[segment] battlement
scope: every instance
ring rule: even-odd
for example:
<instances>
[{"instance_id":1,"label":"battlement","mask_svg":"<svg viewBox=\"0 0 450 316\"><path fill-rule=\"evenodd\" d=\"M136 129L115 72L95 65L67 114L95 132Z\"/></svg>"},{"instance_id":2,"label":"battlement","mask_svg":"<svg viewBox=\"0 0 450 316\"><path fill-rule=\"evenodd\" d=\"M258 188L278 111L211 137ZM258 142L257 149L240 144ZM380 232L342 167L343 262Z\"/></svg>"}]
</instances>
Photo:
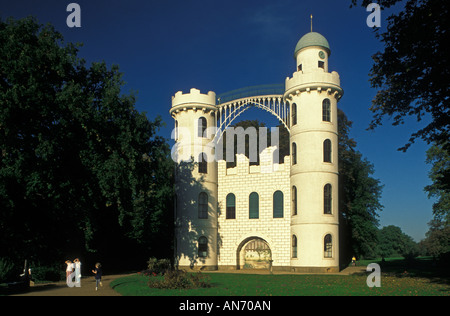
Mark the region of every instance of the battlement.
<instances>
[{"instance_id":1,"label":"battlement","mask_svg":"<svg viewBox=\"0 0 450 316\"><path fill-rule=\"evenodd\" d=\"M260 165L250 165L249 159L243 154L236 154L236 167L232 168L227 168L225 159L218 162L218 172L219 176L237 175L260 174L278 172L283 172L289 175L290 169L290 156L285 156L283 162L277 163L274 162L274 153L278 147L274 146L275 147L269 147L263 150L260 155Z\"/></svg>"},{"instance_id":2,"label":"battlement","mask_svg":"<svg viewBox=\"0 0 450 316\"><path fill-rule=\"evenodd\" d=\"M183 107L199 105L216 106L216 93L212 91L209 91L208 94L201 94L199 89L192 88L189 93L183 94L183 92L181 91L176 92L175 96L172 97L172 109L176 107Z\"/></svg>"},{"instance_id":3,"label":"battlement","mask_svg":"<svg viewBox=\"0 0 450 316\"><path fill-rule=\"evenodd\" d=\"M344 93L340 86L340 78L339 74L335 71L330 73L326 72L322 72L304 73L300 71L293 73L292 78L287 77L285 83L286 87L286 91L285 96L289 96L289 94L295 94L299 91L322 90L326 91L329 89L336 91L341 95Z\"/></svg>"}]
</instances>

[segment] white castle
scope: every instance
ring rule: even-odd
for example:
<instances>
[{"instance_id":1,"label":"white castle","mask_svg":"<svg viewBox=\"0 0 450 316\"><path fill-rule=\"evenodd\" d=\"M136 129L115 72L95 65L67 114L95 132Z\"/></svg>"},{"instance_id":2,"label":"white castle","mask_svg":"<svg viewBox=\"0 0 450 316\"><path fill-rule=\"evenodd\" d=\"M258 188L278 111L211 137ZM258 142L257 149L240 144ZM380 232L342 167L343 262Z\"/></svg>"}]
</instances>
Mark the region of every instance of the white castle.
<instances>
[{"instance_id":1,"label":"white castle","mask_svg":"<svg viewBox=\"0 0 450 316\"><path fill-rule=\"evenodd\" d=\"M175 131L173 137L176 142L174 157L179 162L176 173L175 234L175 258L179 267L184 268L216 270L229 269L262 268L284 271L313 272L339 272L338 151L338 136L337 103L343 94L338 73L328 71L328 59L331 53L328 41L319 33L309 32L300 39L295 49L296 71L291 78L287 77L282 90L267 86L238 91L233 94L217 99L215 93L201 94L199 90L193 89L188 93L177 92L173 98L170 113L175 120ZM225 160L217 161L214 143L222 137L222 132L243 112L251 106L264 109L279 119L290 133L290 154L279 163L273 161L275 147L269 147L261 152L259 165L250 165L247 157L238 154L236 167L227 169ZM192 158L199 163L192 164L180 163Z\"/></svg>"}]
</instances>

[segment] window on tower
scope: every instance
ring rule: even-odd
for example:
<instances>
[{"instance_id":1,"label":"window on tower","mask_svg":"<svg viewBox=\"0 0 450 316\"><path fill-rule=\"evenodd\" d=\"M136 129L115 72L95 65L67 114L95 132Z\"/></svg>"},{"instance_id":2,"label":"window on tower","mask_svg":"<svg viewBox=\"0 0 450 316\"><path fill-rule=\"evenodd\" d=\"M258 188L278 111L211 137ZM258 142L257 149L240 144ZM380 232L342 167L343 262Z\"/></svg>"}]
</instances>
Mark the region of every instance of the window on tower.
<instances>
[{"instance_id":1,"label":"window on tower","mask_svg":"<svg viewBox=\"0 0 450 316\"><path fill-rule=\"evenodd\" d=\"M297 203L298 203L297 198L297 194L298 194L296 186L293 186L292 189L292 215L297 215L298 206Z\"/></svg>"},{"instance_id":2,"label":"window on tower","mask_svg":"<svg viewBox=\"0 0 450 316\"><path fill-rule=\"evenodd\" d=\"M324 99L323 103L322 110L323 121L330 122L331 122L331 104L329 99Z\"/></svg>"},{"instance_id":3,"label":"window on tower","mask_svg":"<svg viewBox=\"0 0 450 316\"><path fill-rule=\"evenodd\" d=\"M324 69L325 67L325 65L324 61L318 61L318 67Z\"/></svg>"},{"instance_id":4,"label":"window on tower","mask_svg":"<svg viewBox=\"0 0 450 316\"><path fill-rule=\"evenodd\" d=\"M324 187L324 214L332 214L332 188L331 184L326 184Z\"/></svg>"},{"instance_id":5,"label":"window on tower","mask_svg":"<svg viewBox=\"0 0 450 316\"><path fill-rule=\"evenodd\" d=\"M207 193L203 192L202 191L199 195L198 200L198 218L201 219L207 219L208 217L208 197Z\"/></svg>"},{"instance_id":6,"label":"window on tower","mask_svg":"<svg viewBox=\"0 0 450 316\"><path fill-rule=\"evenodd\" d=\"M332 258L332 236L329 234L327 234L324 239L324 257L327 258Z\"/></svg>"},{"instance_id":7,"label":"window on tower","mask_svg":"<svg viewBox=\"0 0 450 316\"><path fill-rule=\"evenodd\" d=\"M297 237L294 235L292 235L292 258L297 258Z\"/></svg>"},{"instance_id":8,"label":"window on tower","mask_svg":"<svg viewBox=\"0 0 450 316\"><path fill-rule=\"evenodd\" d=\"M297 147L296 143L293 142L292 145L292 164L295 165L297 164Z\"/></svg>"},{"instance_id":9,"label":"window on tower","mask_svg":"<svg viewBox=\"0 0 450 316\"><path fill-rule=\"evenodd\" d=\"M326 139L323 143L323 162L331 163L331 156L332 152L331 141L328 139Z\"/></svg>"},{"instance_id":10,"label":"window on tower","mask_svg":"<svg viewBox=\"0 0 450 316\"><path fill-rule=\"evenodd\" d=\"M207 257L208 249L208 240L205 236L201 236L198 240L198 257L202 257L203 258Z\"/></svg>"},{"instance_id":11,"label":"window on tower","mask_svg":"<svg viewBox=\"0 0 450 316\"><path fill-rule=\"evenodd\" d=\"M301 64L299 65L298 66L298 71L302 71L302 64Z\"/></svg>"},{"instance_id":12,"label":"window on tower","mask_svg":"<svg viewBox=\"0 0 450 316\"><path fill-rule=\"evenodd\" d=\"M205 133L207 126L207 121L205 117L200 117L198 120L198 137L206 137Z\"/></svg>"},{"instance_id":13,"label":"window on tower","mask_svg":"<svg viewBox=\"0 0 450 316\"><path fill-rule=\"evenodd\" d=\"M293 103L292 106L292 126L296 125L297 123L297 107L296 103Z\"/></svg>"},{"instance_id":14,"label":"window on tower","mask_svg":"<svg viewBox=\"0 0 450 316\"><path fill-rule=\"evenodd\" d=\"M198 172L200 173L207 174L207 155L205 153L201 153L199 154L198 165Z\"/></svg>"}]
</instances>

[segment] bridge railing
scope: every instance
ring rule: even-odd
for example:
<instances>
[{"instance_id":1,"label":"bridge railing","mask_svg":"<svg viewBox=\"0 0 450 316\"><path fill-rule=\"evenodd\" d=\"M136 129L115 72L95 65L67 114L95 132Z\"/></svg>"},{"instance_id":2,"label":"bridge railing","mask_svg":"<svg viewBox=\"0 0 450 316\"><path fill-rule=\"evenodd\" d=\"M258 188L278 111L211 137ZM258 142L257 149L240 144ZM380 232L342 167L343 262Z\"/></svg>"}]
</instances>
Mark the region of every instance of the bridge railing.
<instances>
[{"instance_id":1,"label":"bridge railing","mask_svg":"<svg viewBox=\"0 0 450 316\"><path fill-rule=\"evenodd\" d=\"M250 86L234 90L221 94L217 95L217 103L218 105L229 102L235 100L253 96L272 95L283 95L285 91L285 84L266 84L264 85Z\"/></svg>"}]
</instances>

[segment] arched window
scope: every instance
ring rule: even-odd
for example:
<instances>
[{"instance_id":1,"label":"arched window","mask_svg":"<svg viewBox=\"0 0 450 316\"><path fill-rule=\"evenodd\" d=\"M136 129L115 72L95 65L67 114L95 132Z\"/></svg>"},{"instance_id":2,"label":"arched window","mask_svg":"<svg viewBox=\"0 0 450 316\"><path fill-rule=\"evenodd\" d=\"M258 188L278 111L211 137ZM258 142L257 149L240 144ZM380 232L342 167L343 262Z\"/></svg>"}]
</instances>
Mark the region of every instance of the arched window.
<instances>
[{"instance_id":1,"label":"arched window","mask_svg":"<svg viewBox=\"0 0 450 316\"><path fill-rule=\"evenodd\" d=\"M178 122L179 121L175 120L175 141L179 140L178 139L178 133L179 135L178 130Z\"/></svg>"},{"instance_id":2,"label":"arched window","mask_svg":"<svg viewBox=\"0 0 450 316\"><path fill-rule=\"evenodd\" d=\"M292 258L297 258L297 237L294 235L292 235Z\"/></svg>"},{"instance_id":3,"label":"arched window","mask_svg":"<svg viewBox=\"0 0 450 316\"><path fill-rule=\"evenodd\" d=\"M292 215L297 215L298 208L297 203L297 190L296 186L293 186L292 189Z\"/></svg>"},{"instance_id":4,"label":"arched window","mask_svg":"<svg viewBox=\"0 0 450 316\"><path fill-rule=\"evenodd\" d=\"M331 234L327 234L324 238L324 257L327 258L332 258L332 238Z\"/></svg>"},{"instance_id":5,"label":"arched window","mask_svg":"<svg viewBox=\"0 0 450 316\"><path fill-rule=\"evenodd\" d=\"M226 200L226 219L235 219L236 217L236 213L235 204L236 206L235 195L232 193L231 193L227 195Z\"/></svg>"},{"instance_id":6,"label":"arched window","mask_svg":"<svg viewBox=\"0 0 450 316\"><path fill-rule=\"evenodd\" d=\"M324 214L332 214L332 188L331 184L326 184L324 187Z\"/></svg>"},{"instance_id":7,"label":"arched window","mask_svg":"<svg viewBox=\"0 0 450 316\"><path fill-rule=\"evenodd\" d=\"M203 192L202 191L199 195L198 200L198 218L201 219L207 219L208 217L208 197L207 193Z\"/></svg>"},{"instance_id":8,"label":"arched window","mask_svg":"<svg viewBox=\"0 0 450 316\"><path fill-rule=\"evenodd\" d=\"M297 147L296 143L293 142L292 145L292 163L293 165L297 164Z\"/></svg>"},{"instance_id":9,"label":"arched window","mask_svg":"<svg viewBox=\"0 0 450 316\"><path fill-rule=\"evenodd\" d=\"M323 112L322 110L323 121L330 122L331 122L331 104L329 99L324 99L322 108Z\"/></svg>"},{"instance_id":10,"label":"arched window","mask_svg":"<svg viewBox=\"0 0 450 316\"><path fill-rule=\"evenodd\" d=\"M296 103L293 103L292 106L292 122L291 126L293 126L297 124L297 107Z\"/></svg>"},{"instance_id":11,"label":"arched window","mask_svg":"<svg viewBox=\"0 0 450 316\"><path fill-rule=\"evenodd\" d=\"M199 160L198 158L199 163L198 168L198 172L201 173L206 174L207 172L207 155L204 153L200 153L199 156Z\"/></svg>"},{"instance_id":12,"label":"arched window","mask_svg":"<svg viewBox=\"0 0 450 316\"><path fill-rule=\"evenodd\" d=\"M282 191L276 191L273 195L273 218L283 218L283 203L284 205L283 199L283 195Z\"/></svg>"},{"instance_id":13,"label":"arched window","mask_svg":"<svg viewBox=\"0 0 450 316\"><path fill-rule=\"evenodd\" d=\"M201 236L198 240L198 257L205 258L207 257L208 253L208 240L205 236Z\"/></svg>"},{"instance_id":14,"label":"arched window","mask_svg":"<svg viewBox=\"0 0 450 316\"><path fill-rule=\"evenodd\" d=\"M329 139L326 139L323 143L323 161L326 162L331 163L331 157L332 153L331 142Z\"/></svg>"},{"instance_id":15,"label":"arched window","mask_svg":"<svg viewBox=\"0 0 450 316\"><path fill-rule=\"evenodd\" d=\"M249 219L258 219L259 217L259 197L258 193L254 192L252 192L249 197Z\"/></svg>"},{"instance_id":16,"label":"arched window","mask_svg":"<svg viewBox=\"0 0 450 316\"><path fill-rule=\"evenodd\" d=\"M206 137L205 133L207 126L207 122L206 118L202 117L201 116L198 120L198 137Z\"/></svg>"}]
</instances>

